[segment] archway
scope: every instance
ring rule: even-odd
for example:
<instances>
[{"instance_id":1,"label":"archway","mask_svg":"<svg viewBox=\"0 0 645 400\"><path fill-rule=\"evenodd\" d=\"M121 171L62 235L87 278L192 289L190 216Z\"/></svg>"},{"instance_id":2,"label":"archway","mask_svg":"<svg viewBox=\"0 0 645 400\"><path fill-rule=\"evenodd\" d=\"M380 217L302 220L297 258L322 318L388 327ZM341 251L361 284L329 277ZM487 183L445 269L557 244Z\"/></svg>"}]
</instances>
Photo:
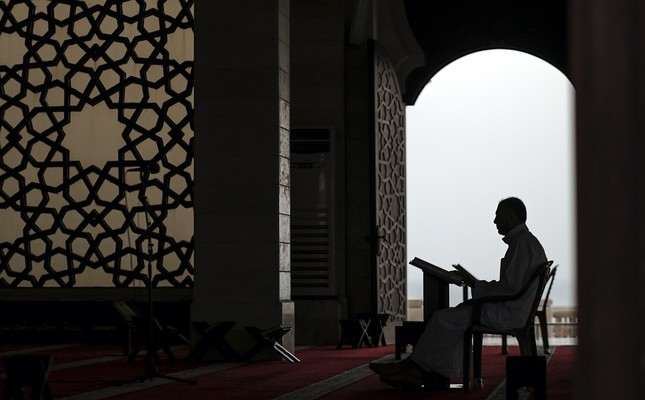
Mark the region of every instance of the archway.
<instances>
[{"instance_id":1,"label":"archway","mask_svg":"<svg viewBox=\"0 0 645 400\"><path fill-rule=\"evenodd\" d=\"M420 256L446 267L457 262L467 266L481 279L497 279L498 263L505 249L492 224L495 205L502 197L514 195L524 199L529 209L528 227L542 240L549 257L561 265L552 295L555 304L564 307L575 306L575 254L573 148L573 86L560 71L544 61L528 54L509 50L486 50L460 58L440 71L421 94L414 106L407 109L408 257ZM420 272L411 268L408 272L408 299L420 298ZM456 290L450 300L460 298Z\"/></svg>"},{"instance_id":2,"label":"archway","mask_svg":"<svg viewBox=\"0 0 645 400\"><path fill-rule=\"evenodd\" d=\"M411 30L424 55L424 65L417 68L408 75L405 82L404 99L407 104L413 104L428 80L448 64L472 52L490 49L504 49L519 50L533 55L547 61L565 74L569 76L568 34L568 14L567 3L560 0L544 0L519 3L513 0L500 0L493 2L474 0L431 2L424 0L405 0L406 13Z\"/></svg>"}]
</instances>

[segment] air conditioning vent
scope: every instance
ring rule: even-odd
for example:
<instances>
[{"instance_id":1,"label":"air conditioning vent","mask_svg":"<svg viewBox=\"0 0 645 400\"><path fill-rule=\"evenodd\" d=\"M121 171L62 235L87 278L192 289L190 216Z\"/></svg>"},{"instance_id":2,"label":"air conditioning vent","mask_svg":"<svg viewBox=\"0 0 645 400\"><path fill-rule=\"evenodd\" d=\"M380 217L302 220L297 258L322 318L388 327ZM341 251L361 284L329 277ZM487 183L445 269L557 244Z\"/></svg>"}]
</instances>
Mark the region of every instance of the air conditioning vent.
<instances>
[{"instance_id":1,"label":"air conditioning vent","mask_svg":"<svg viewBox=\"0 0 645 400\"><path fill-rule=\"evenodd\" d=\"M303 129L292 129L291 135L291 273L292 295L301 297L334 295L336 289L334 283L332 236L333 238L333 168L330 130L321 128L307 128Z\"/></svg>"}]
</instances>

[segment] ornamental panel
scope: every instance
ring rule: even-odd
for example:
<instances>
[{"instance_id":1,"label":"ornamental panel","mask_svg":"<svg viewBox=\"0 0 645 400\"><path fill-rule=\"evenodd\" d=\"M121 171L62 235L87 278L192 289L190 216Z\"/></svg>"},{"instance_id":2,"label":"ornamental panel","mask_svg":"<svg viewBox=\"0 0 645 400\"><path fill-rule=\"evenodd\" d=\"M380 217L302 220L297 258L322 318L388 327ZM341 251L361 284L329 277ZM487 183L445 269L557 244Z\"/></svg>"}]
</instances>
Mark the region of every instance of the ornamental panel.
<instances>
[{"instance_id":1,"label":"ornamental panel","mask_svg":"<svg viewBox=\"0 0 645 400\"><path fill-rule=\"evenodd\" d=\"M121 1L34 0L36 1L0 1L0 224L0 287L144 286L147 282L148 246L146 216L149 222L152 247L153 286L192 287L193 279L193 0ZM146 174L131 169L156 165L160 169L143 182ZM151 205L146 213L144 198Z\"/></svg>"},{"instance_id":2,"label":"ornamental panel","mask_svg":"<svg viewBox=\"0 0 645 400\"><path fill-rule=\"evenodd\" d=\"M390 62L376 50L375 55L375 91L376 111L375 115L376 209L376 225L378 230L377 271L378 312L392 314L395 320L404 320L407 314L406 307L406 263L405 164L405 109L395 72Z\"/></svg>"}]
</instances>

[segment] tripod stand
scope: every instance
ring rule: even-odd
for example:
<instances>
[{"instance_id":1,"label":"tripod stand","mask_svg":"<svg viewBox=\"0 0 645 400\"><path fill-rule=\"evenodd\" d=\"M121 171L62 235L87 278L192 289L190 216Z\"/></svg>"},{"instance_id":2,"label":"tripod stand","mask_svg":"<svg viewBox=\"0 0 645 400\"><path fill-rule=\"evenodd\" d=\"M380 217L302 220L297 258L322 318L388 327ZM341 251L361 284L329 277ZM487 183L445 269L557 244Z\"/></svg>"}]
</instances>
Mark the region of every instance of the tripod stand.
<instances>
[{"instance_id":1,"label":"tripod stand","mask_svg":"<svg viewBox=\"0 0 645 400\"><path fill-rule=\"evenodd\" d=\"M143 205L146 225L146 237L148 246L147 251L147 267L148 281L147 285L148 291L148 318L147 347L145 358L144 357L145 369L144 374L125 383L131 383L136 381L143 382L146 380L152 380L156 377L191 384L196 384L195 381L160 374L155 361L157 357L154 334L155 327L153 289L153 272L152 268L153 250L151 225L149 215L150 209L148 200L146 194L147 185L150 174L159 172L159 166L156 164L151 164L134 170L140 171L140 178L141 184L139 194L139 199Z\"/></svg>"}]
</instances>

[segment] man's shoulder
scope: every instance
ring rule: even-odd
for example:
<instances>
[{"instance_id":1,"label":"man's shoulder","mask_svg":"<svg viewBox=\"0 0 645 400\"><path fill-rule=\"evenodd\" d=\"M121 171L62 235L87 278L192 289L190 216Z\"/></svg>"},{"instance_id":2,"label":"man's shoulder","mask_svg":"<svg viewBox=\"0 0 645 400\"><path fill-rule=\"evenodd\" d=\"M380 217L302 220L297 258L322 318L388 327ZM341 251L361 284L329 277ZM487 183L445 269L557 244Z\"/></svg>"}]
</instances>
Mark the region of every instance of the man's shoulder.
<instances>
[{"instance_id":1,"label":"man's shoulder","mask_svg":"<svg viewBox=\"0 0 645 400\"><path fill-rule=\"evenodd\" d=\"M539 240L532 232L527 229L519 232L518 233L514 238L517 244L524 243L525 243L532 246L542 246L540 241Z\"/></svg>"},{"instance_id":2,"label":"man's shoulder","mask_svg":"<svg viewBox=\"0 0 645 400\"><path fill-rule=\"evenodd\" d=\"M516 227L507 235L505 239L509 241L527 240L536 239L534 235L533 235L525 224L521 224Z\"/></svg>"}]
</instances>

